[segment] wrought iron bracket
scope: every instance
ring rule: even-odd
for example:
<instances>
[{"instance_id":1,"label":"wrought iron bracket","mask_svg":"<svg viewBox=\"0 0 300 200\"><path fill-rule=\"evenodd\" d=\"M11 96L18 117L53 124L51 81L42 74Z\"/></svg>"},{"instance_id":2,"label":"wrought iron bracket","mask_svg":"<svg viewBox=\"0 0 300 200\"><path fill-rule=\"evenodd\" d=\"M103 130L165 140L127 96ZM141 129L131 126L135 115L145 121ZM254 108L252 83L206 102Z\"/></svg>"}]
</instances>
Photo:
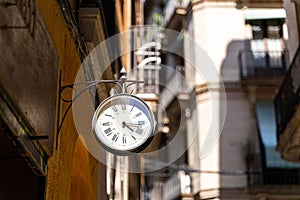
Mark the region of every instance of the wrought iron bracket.
<instances>
[{"instance_id":1,"label":"wrought iron bracket","mask_svg":"<svg viewBox=\"0 0 300 200\"><path fill-rule=\"evenodd\" d=\"M105 83L112 83L119 87L121 91L121 93L127 93L127 91L128 87L134 84L144 83L144 81L131 80L127 80L126 76L127 74L126 69L125 71L124 67L120 70L121 78L118 80L102 80L88 81L62 86L61 74L60 72L59 83L59 88L58 109L57 124L56 145L56 150L58 147L58 139L64 122L66 117L72 106L72 103L76 101L80 95L87 91L88 90L100 84ZM75 90L75 94L71 99L67 99L63 97L63 93L66 89L70 89ZM69 103L63 114L61 119L60 120L61 106L61 101L65 103ZM86 87L80 91L77 92L75 86L86 85ZM133 92L132 90L131 93Z\"/></svg>"}]
</instances>

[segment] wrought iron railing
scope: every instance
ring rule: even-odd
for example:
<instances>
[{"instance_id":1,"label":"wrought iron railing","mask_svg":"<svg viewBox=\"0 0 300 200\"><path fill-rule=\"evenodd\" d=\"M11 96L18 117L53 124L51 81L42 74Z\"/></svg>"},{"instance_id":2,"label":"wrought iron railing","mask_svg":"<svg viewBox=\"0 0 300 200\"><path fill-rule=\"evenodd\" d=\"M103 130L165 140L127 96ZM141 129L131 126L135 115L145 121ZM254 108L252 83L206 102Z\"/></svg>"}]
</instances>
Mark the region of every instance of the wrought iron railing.
<instances>
[{"instance_id":1,"label":"wrought iron railing","mask_svg":"<svg viewBox=\"0 0 300 200\"><path fill-rule=\"evenodd\" d=\"M300 92L299 94L300 86L300 48L298 48L298 49L285 78L281 86L279 91L276 96L275 101L276 116L277 130L277 138L279 138L281 134L282 134L288 123L292 117L299 103L300 97Z\"/></svg>"},{"instance_id":2,"label":"wrought iron railing","mask_svg":"<svg viewBox=\"0 0 300 200\"><path fill-rule=\"evenodd\" d=\"M176 73L173 74L170 79L166 82L164 90L161 93L161 104L162 106L167 107L177 95L184 92L189 93L191 89L187 84L184 75L184 66L176 66Z\"/></svg>"},{"instance_id":3,"label":"wrought iron railing","mask_svg":"<svg viewBox=\"0 0 300 200\"><path fill-rule=\"evenodd\" d=\"M286 51L257 51L247 50L243 50L239 52L239 58L240 72L241 78L260 77L269 77L284 76L286 72L288 64L288 52Z\"/></svg>"},{"instance_id":4,"label":"wrought iron railing","mask_svg":"<svg viewBox=\"0 0 300 200\"><path fill-rule=\"evenodd\" d=\"M300 171L296 169L269 169L264 171L258 172L249 172L248 175L248 186L263 185L295 185L300 184Z\"/></svg>"},{"instance_id":5,"label":"wrought iron railing","mask_svg":"<svg viewBox=\"0 0 300 200\"><path fill-rule=\"evenodd\" d=\"M263 189L265 185L266 186L291 186L300 184L300 169L269 168L262 171L218 171L220 172L199 171L195 170L193 173L213 174L217 175L218 174L221 176L241 178L247 178L247 185L248 189L255 188L259 188ZM147 193L148 199L163 199L161 200L177 199L180 195L185 194L191 194L193 185L190 176L183 171L179 171L164 182L155 182L152 189ZM241 181L241 187L245 187L244 186Z\"/></svg>"},{"instance_id":6,"label":"wrought iron railing","mask_svg":"<svg viewBox=\"0 0 300 200\"><path fill-rule=\"evenodd\" d=\"M182 171L180 171L178 172L167 180L163 188L162 199L164 200L175 199L179 196L183 194L190 194L191 192L191 183L190 176L186 174Z\"/></svg>"},{"instance_id":7,"label":"wrought iron railing","mask_svg":"<svg viewBox=\"0 0 300 200\"><path fill-rule=\"evenodd\" d=\"M144 82L144 84L138 86L137 93L158 94L159 92L159 73L161 61L160 54L161 44L160 39L160 29L156 26L144 26L142 27L132 27L133 36L134 40L133 44L133 49L135 50L133 58L133 64L135 71L134 76L139 80Z\"/></svg>"}]
</instances>

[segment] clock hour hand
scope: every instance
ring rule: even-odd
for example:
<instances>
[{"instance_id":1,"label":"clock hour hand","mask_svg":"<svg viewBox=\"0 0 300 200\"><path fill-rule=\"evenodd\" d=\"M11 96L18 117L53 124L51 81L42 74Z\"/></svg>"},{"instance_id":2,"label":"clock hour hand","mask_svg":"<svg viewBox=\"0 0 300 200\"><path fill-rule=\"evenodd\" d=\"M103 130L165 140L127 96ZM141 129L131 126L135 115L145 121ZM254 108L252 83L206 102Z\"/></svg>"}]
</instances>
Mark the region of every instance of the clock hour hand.
<instances>
[{"instance_id":1,"label":"clock hour hand","mask_svg":"<svg viewBox=\"0 0 300 200\"><path fill-rule=\"evenodd\" d=\"M122 124L123 129L124 128L127 127L130 131L134 132L134 130L123 121Z\"/></svg>"}]
</instances>

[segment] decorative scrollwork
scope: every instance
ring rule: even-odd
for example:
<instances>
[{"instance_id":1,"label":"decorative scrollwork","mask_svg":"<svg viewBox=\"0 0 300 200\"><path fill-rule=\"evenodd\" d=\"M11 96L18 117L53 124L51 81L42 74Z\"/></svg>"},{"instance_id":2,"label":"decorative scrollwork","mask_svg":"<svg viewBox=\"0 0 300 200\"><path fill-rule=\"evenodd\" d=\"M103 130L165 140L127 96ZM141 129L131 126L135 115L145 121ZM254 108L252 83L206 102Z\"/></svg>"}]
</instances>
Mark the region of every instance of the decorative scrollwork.
<instances>
[{"instance_id":1,"label":"decorative scrollwork","mask_svg":"<svg viewBox=\"0 0 300 200\"><path fill-rule=\"evenodd\" d=\"M127 93L127 91L128 87L134 84L144 83L144 81L131 80L127 80L126 75L128 74L127 73L123 66L120 72L121 76L122 77L118 80L99 80L82 82L63 86L60 85L59 98L59 102L60 100L62 101L69 104L65 111L64 112L62 117L60 121L59 116L58 117L57 127L56 146L57 149L58 145L58 138L64 122L68 112L69 112L72 106L72 103L76 101L78 97L86 91L98 85L98 84L107 83L112 83L119 87L121 91L121 93ZM72 89L75 93L71 99L68 99L63 97L63 92L67 89ZM86 87L80 91L77 92L76 87L82 85L86 85ZM60 107L59 109L59 114L60 112Z\"/></svg>"}]
</instances>

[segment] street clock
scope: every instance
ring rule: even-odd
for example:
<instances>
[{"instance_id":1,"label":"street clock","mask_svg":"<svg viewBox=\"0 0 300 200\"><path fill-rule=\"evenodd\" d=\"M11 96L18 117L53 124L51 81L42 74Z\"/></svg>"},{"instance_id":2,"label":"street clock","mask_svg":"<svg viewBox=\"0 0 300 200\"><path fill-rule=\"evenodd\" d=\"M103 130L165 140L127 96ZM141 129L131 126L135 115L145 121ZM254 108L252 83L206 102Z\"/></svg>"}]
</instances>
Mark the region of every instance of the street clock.
<instances>
[{"instance_id":1,"label":"street clock","mask_svg":"<svg viewBox=\"0 0 300 200\"><path fill-rule=\"evenodd\" d=\"M156 121L153 113L148 105L143 100L136 96L131 94L125 93L126 88L123 88L123 92L107 98L99 105L94 114L92 122L92 127L94 135L97 140L103 148L112 153L120 155L128 155L140 152L148 146L153 138L156 128ZM121 87L126 87L124 82ZM127 81L123 79L123 82Z\"/></svg>"}]
</instances>

